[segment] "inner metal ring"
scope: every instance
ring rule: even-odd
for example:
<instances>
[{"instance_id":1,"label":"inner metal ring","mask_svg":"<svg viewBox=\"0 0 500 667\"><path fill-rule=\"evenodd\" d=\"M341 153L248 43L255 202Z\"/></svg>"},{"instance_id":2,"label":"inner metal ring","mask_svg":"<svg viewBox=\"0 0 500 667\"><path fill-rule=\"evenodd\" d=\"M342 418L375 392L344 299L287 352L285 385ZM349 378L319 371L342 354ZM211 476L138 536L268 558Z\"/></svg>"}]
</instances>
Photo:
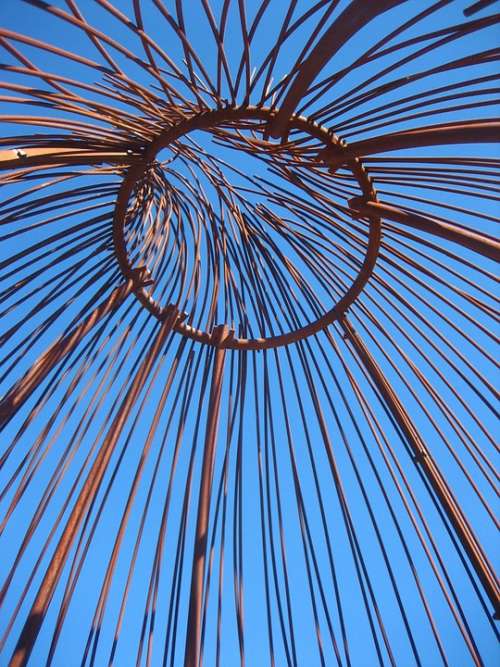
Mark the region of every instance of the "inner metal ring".
<instances>
[{"instance_id":1,"label":"inner metal ring","mask_svg":"<svg viewBox=\"0 0 500 667\"><path fill-rule=\"evenodd\" d=\"M167 129L148 145L141 160L130 167L120 187L113 217L113 237L116 256L122 272L127 279L134 278L134 268L130 263L126 244L124 227L129 200L135 185L143 176L160 151L182 136L199 129L209 129L230 121L247 120L262 120L270 122L278 111L263 107L246 106L205 111L190 117ZM348 290L332 309L316 320L285 334L263 338L238 338L231 334L223 339L208 332L194 328L180 320L173 327L176 332L200 342L228 349L241 349L252 350L269 349L296 342L320 331L341 317L361 292L371 275L378 256L381 228L380 217L369 217L369 238L363 263L358 274ZM345 144L327 129L301 116L292 116L288 129L298 129L320 140L326 148L344 148ZM377 201L376 193L368 176L358 158L345 162L357 181L365 201ZM135 296L158 320L163 321L171 312L172 306L162 307L143 286L138 284L134 289Z\"/></svg>"}]
</instances>

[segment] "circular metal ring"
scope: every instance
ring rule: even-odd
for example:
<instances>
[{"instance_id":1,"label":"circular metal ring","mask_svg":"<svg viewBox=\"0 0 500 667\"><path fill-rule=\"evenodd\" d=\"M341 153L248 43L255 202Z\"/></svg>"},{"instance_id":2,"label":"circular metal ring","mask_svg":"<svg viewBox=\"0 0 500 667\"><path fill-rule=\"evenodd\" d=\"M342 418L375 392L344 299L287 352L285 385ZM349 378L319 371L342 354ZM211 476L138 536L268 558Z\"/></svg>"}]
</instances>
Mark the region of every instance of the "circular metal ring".
<instances>
[{"instance_id":1,"label":"circular metal ring","mask_svg":"<svg viewBox=\"0 0 500 667\"><path fill-rule=\"evenodd\" d=\"M159 152L176 140L194 130L206 130L227 122L242 120L263 120L269 122L274 118L276 111L263 107L246 106L205 111L190 117L167 129L148 145L141 160L130 167L120 187L113 218L113 237L116 256L122 272L127 279L133 277L135 268L130 265L126 244L124 227L129 200L135 185L143 176ZM274 348L296 342L320 331L341 317L359 295L370 277L377 259L380 243L381 225L379 217L370 217L369 222L369 238L363 263L353 283L335 306L318 319L288 333L262 338L238 338L231 334L223 339L208 332L197 329L179 320L174 326L175 331L199 342L229 349L257 350ZM320 140L326 148L344 147L344 143L327 129L301 116L293 116L290 121L289 129L299 129ZM358 158L346 162L355 177L366 200L377 201L376 194L369 177ZM134 291L137 298L157 319L162 320L171 312L172 306L163 307L157 303L143 286L138 284Z\"/></svg>"}]
</instances>

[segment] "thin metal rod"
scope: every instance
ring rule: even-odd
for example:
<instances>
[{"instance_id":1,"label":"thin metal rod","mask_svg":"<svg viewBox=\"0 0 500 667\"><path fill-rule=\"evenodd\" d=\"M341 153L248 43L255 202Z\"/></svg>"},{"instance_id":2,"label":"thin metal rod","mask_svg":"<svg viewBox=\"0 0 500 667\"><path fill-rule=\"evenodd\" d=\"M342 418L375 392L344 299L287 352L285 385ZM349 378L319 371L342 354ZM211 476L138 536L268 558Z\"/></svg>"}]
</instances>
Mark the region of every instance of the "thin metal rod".
<instances>
[{"instance_id":1,"label":"thin metal rod","mask_svg":"<svg viewBox=\"0 0 500 667\"><path fill-rule=\"evenodd\" d=\"M484 9L493 4L494 4L495 0L479 0L468 7L463 11L464 16L468 17Z\"/></svg>"},{"instance_id":2,"label":"thin metal rod","mask_svg":"<svg viewBox=\"0 0 500 667\"><path fill-rule=\"evenodd\" d=\"M401 429L414 453L416 463L420 464L422 470L441 504L494 608L495 618L500 615L500 592L493 569L475 535L445 479L415 428L409 416L375 360L348 320L344 317L340 322L346 338L352 345L357 355L364 365L398 425Z\"/></svg>"},{"instance_id":3,"label":"thin metal rod","mask_svg":"<svg viewBox=\"0 0 500 667\"><path fill-rule=\"evenodd\" d=\"M172 307L170 315L161 325L158 334L143 361L117 413L85 481L47 569L28 617L22 631L9 665L13 667L23 667L27 664L45 616L63 570L72 545L92 501L99 489L107 470L109 461L135 403L163 347L177 316L177 311Z\"/></svg>"},{"instance_id":4,"label":"thin metal rod","mask_svg":"<svg viewBox=\"0 0 500 667\"><path fill-rule=\"evenodd\" d=\"M303 62L276 116L269 125L268 130L271 136L277 138L286 136L286 130L290 119L312 82L329 61L352 36L365 25L382 13L403 2L405 0L378 0L378 2L368 3L363 0L354 0L337 18L323 35L309 56Z\"/></svg>"},{"instance_id":5,"label":"thin metal rod","mask_svg":"<svg viewBox=\"0 0 500 667\"><path fill-rule=\"evenodd\" d=\"M53 343L25 374L6 394L0 402L0 432L20 408L43 381L58 362L71 353L91 329L101 320L119 307L124 300L138 284L137 277L140 284L144 272L142 268L135 271L135 276L114 290L106 302L100 304L77 326L70 332Z\"/></svg>"},{"instance_id":6,"label":"thin metal rod","mask_svg":"<svg viewBox=\"0 0 500 667\"><path fill-rule=\"evenodd\" d=\"M378 202L366 201L356 196L348 202L357 217L372 216L385 218L396 222L440 237L459 244L496 261L500 261L500 243L493 238L458 226L452 223L429 217L419 214L402 210L394 206Z\"/></svg>"},{"instance_id":7,"label":"thin metal rod","mask_svg":"<svg viewBox=\"0 0 500 667\"><path fill-rule=\"evenodd\" d=\"M215 456L215 448L220 412L221 394L226 350L218 346L215 353L208 409L206 431L202 464L196 529L192 570L190 600L187 629L184 667L197 667L200 663L201 618L203 598L203 585L206 555L207 539L212 481ZM228 327L225 325L215 328L212 337L215 344L220 345L228 334Z\"/></svg>"},{"instance_id":8,"label":"thin metal rod","mask_svg":"<svg viewBox=\"0 0 500 667\"><path fill-rule=\"evenodd\" d=\"M0 150L0 170L14 169L38 166L75 165L84 165L108 163L119 164L130 164L134 157L132 152L122 151L111 151L84 149L76 147L72 148L63 147L51 148L24 147L17 149Z\"/></svg>"},{"instance_id":9,"label":"thin metal rod","mask_svg":"<svg viewBox=\"0 0 500 667\"><path fill-rule=\"evenodd\" d=\"M386 134L352 143L343 147L331 146L322 150L318 157L329 164L331 171L335 172L339 167L354 159L368 155L416 147L468 143L497 143L500 135L500 122L496 121L483 120L460 123L450 123Z\"/></svg>"}]
</instances>

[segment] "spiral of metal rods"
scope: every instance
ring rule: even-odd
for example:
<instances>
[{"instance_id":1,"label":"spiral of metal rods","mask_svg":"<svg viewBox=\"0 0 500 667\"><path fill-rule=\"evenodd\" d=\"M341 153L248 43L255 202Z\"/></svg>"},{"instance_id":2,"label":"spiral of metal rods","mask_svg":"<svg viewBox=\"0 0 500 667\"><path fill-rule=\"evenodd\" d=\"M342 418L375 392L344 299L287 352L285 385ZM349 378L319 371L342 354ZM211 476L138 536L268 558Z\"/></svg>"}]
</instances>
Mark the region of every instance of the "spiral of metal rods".
<instances>
[{"instance_id":1,"label":"spiral of metal rods","mask_svg":"<svg viewBox=\"0 0 500 667\"><path fill-rule=\"evenodd\" d=\"M302 0L59 0L13 0L1 4L0 297L0 448L1 656L6 665L353 665L494 665L500 592L494 572L497 494L494 365L499 168L498 145L498 3L482 0Z\"/></svg>"}]
</instances>

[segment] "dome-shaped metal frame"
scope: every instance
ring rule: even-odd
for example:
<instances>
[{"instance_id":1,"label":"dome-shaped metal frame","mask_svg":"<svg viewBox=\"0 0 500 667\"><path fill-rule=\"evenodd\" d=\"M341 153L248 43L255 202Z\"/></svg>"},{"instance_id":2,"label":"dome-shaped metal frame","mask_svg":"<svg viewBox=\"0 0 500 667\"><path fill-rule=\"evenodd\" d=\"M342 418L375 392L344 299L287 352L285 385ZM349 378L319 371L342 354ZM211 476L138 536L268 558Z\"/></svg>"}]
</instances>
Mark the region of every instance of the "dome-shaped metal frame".
<instances>
[{"instance_id":1,"label":"dome-shaped metal frame","mask_svg":"<svg viewBox=\"0 0 500 667\"><path fill-rule=\"evenodd\" d=\"M496 521L494 330L498 304L494 272L500 247L496 237L500 123L491 117L498 104L498 16L491 1L321 0L306 2L271 0L132 0L128 3L15 0L0 9L2 137L0 155L1 316L0 487L3 622L0 648L7 664L276 665L494 665L500 595L493 565Z\"/></svg>"}]
</instances>

